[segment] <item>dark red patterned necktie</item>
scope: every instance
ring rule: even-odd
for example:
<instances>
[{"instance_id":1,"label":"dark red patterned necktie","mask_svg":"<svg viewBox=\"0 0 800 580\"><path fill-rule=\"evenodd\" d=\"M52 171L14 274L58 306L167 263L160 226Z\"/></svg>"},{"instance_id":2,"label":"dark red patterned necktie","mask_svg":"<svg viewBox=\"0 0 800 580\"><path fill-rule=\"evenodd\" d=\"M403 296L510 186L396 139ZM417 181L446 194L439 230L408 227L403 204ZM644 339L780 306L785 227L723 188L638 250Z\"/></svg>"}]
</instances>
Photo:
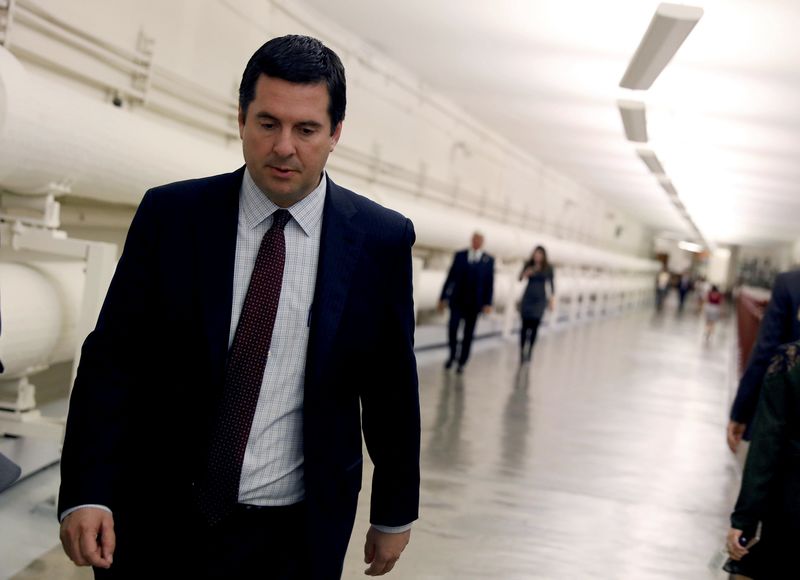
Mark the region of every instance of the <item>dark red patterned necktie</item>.
<instances>
[{"instance_id":1,"label":"dark red patterned necktie","mask_svg":"<svg viewBox=\"0 0 800 580\"><path fill-rule=\"evenodd\" d=\"M284 228L291 216L288 210L280 209L273 214L273 224L263 237L255 263L227 362L225 381L218 417L210 442L205 479L200 485L198 496L200 510L211 525L216 524L232 512L238 500L242 464L261 387L279 302L285 261L285 245Z\"/></svg>"}]
</instances>

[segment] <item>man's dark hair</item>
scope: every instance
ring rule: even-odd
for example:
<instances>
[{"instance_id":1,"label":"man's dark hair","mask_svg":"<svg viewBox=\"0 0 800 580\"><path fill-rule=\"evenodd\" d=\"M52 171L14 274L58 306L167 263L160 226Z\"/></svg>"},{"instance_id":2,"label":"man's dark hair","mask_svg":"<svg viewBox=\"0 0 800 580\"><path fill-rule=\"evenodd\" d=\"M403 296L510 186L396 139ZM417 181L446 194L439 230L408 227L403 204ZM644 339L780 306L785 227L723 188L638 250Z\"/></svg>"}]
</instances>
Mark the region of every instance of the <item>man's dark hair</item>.
<instances>
[{"instance_id":1,"label":"man's dark hair","mask_svg":"<svg viewBox=\"0 0 800 580\"><path fill-rule=\"evenodd\" d=\"M325 83L329 97L328 111L331 122L331 133L345 117L346 99L346 85L344 67L338 56L321 42L315 38L299 35L288 35L270 40L258 49L251 57L244 71L239 91L239 106L246 116L248 106L255 99L255 85L262 74L294 83L308 84Z\"/></svg>"}]
</instances>

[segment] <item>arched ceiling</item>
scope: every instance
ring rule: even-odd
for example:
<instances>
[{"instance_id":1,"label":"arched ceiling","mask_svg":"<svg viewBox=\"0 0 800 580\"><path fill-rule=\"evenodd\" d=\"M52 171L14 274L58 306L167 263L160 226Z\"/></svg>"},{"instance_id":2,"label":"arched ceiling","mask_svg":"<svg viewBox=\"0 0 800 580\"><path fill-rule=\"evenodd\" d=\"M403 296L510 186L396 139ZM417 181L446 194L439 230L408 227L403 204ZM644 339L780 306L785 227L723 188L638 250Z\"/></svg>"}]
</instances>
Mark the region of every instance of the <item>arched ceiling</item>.
<instances>
[{"instance_id":1,"label":"arched ceiling","mask_svg":"<svg viewBox=\"0 0 800 580\"><path fill-rule=\"evenodd\" d=\"M800 125L800 3L796 0L698 0L690 4L704 7L705 14L650 90L643 92L624 90L617 85L660 2L649 0L531 0L403 0L305 0L308 5L354 33L513 142L652 227L688 234L691 230L671 204L665 192L636 155L636 147L625 138L616 101L621 98L640 98L646 102L651 148L656 151L690 215L706 238L713 242L751 245L778 243L800 239Z\"/></svg>"}]
</instances>

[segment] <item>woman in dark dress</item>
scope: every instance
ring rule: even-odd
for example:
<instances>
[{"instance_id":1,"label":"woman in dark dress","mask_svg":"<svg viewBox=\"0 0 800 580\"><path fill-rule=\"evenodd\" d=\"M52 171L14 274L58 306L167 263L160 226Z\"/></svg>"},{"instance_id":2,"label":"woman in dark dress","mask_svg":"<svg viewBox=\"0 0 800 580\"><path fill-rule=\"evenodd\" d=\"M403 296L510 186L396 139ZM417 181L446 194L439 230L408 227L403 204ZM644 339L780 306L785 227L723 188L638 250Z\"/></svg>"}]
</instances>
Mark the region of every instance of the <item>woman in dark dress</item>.
<instances>
[{"instance_id":1,"label":"woman in dark dress","mask_svg":"<svg viewBox=\"0 0 800 580\"><path fill-rule=\"evenodd\" d=\"M529 259L524 265L519 277L520 280L527 279L528 283L522 298L521 305L522 328L520 336L520 364L530 361L539 326L546 308L552 309L554 296L554 277L553 270L548 261L545 247L537 246ZM550 290L549 297L547 289L548 285Z\"/></svg>"},{"instance_id":2,"label":"woman in dark dress","mask_svg":"<svg viewBox=\"0 0 800 580\"><path fill-rule=\"evenodd\" d=\"M728 570L758 580L800 578L800 565L797 558L797 550L800 545L800 341L781 347L771 364L764 380L755 418L752 441L749 449L738 500L732 516L727 545L733 561ZM752 539L759 522L763 524L761 540L749 550L741 546L740 538Z\"/></svg>"}]
</instances>

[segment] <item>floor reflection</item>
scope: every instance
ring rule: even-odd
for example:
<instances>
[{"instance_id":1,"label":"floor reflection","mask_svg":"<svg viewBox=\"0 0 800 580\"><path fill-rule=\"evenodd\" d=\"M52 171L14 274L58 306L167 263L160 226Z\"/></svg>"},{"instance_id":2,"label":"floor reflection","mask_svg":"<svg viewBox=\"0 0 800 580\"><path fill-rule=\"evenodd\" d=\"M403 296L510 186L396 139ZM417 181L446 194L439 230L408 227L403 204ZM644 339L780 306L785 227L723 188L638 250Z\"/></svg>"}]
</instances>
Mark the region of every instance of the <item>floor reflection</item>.
<instances>
[{"instance_id":1,"label":"floor reflection","mask_svg":"<svg viewBox=\"0 0 800 580\"><path fill-rule=\"evenodd\" d=\"M468 444L465 445L461 438L461 430L464 411L464 394L463 375L444 373L440 388L435 417L431 430L431 434L423 454L423 459L426 464L434 465L442 469L458 469L469 463L469 453Z\"/></svg>"},{"instance_id":2,"label":"floor reflection","mask_svg":"<svg viewBox=\"0 0 800 580\"><path fill-rule=\"evenodd\" d=\"M648 311L597 321L545 336L537 343L533 363L520 368L516 341L480 345L462 377L442 371L441 361L429 358L420 367L423 422L421 519L415 524L411 543L392 575L396 579L537 579L708 580L720 577L706 568L710 557L721 545L736 484L736 464L724 445L724 430L731 388L732 336L730 320L720 325L712 347L703 346L703 320L688 309L679 317L668 309L656 318ZM358 554L367 525L368 493L364 493L345 577L354 578L362 573Z\"/></svg>"},{"instance_id":3,"label":"floor reflection","mask_svg":"<svg viewBox=\"0 0 800 580\"><path fill-rule=\"evenodd\" d=\"M526 472L527 460L527 442L530 427L529 398L528 388L530 376L528 363L519 366L513 378L508 394L501 421L503 426L502 432L500 461L500 472L509 476L518 476Z\"/></svg>"}]
</instances>

